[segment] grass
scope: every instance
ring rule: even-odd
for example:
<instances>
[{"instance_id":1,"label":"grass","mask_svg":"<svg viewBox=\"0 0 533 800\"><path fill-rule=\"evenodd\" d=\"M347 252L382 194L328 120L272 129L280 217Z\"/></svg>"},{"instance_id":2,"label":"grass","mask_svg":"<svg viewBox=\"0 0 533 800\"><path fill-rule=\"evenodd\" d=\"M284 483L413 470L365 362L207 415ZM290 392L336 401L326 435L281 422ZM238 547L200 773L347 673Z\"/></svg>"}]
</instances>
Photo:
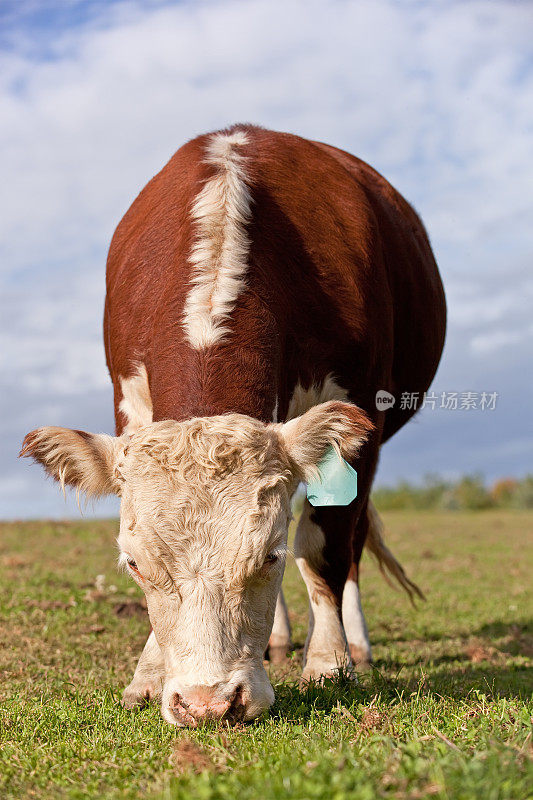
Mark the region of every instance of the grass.
<instances>
[{"instance_id":1,"label":"grass","mask_svg":"<svg viewBox=\"0 0 533 800\"><path fill-rule=\"evenodd\" d=\"M163 722L156 706L131 714L118 705L122 689L130 679L150 627L139 593L126 576L115 573L116 522L49 523L45 522L4 523L0 527L0 798L69 798L236 799L313 798L368 800L379 798L523 799L533 797L532 693L533 617L531 578L533 571L533 512L492 511L479 513L396 512L385 514L389 544L428 595L428 602L413 610L404 596L390 589L368 557L363 560L362 594L374 648L375 671L353 684L344 677L299 691L297 680L306 623L306 595L294 564L289 562L285 582L297 645L290 664L271 673L277 700L271 711L253 725L234 729L213 725L194 732L177 730Z\"/></svg>"}]
</instances>

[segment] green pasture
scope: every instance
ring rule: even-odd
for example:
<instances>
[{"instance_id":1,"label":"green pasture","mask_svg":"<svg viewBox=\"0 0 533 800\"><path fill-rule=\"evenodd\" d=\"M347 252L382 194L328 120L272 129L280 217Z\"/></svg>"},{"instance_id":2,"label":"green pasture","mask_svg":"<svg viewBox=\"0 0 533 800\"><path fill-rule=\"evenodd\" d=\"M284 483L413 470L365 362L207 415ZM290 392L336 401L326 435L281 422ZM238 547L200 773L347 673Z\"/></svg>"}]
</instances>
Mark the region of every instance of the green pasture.
<instances>
[{"instance_id":1,"label":"green pasture","mask_svg":"<svg viewBox=\"0 0 533 800\"><path fill-rule=\"evenodd\" d=\"M284 584L293 622L295 649L287 665L271 671L277 702L265 716L249 726L212 725L196 731L177 730L163 722L156 705L133 713L120 708L122 687L129 682L150 627L140 593L127 576L115 571L117 521L2 523L0 527L0 798L125 798L261 800L297 799L451 798L485 800L533 798L533 594L533 511L493 510L476 512L397 511L384 513L388 543L426 594L427 601L414 610L405 596L387 585L368 556L363 557L362 595L374 650L375 670L353 682L344 677L300 690L298 679L306 622L307 595L290 558Z\"/></svg>"}]
</instances>

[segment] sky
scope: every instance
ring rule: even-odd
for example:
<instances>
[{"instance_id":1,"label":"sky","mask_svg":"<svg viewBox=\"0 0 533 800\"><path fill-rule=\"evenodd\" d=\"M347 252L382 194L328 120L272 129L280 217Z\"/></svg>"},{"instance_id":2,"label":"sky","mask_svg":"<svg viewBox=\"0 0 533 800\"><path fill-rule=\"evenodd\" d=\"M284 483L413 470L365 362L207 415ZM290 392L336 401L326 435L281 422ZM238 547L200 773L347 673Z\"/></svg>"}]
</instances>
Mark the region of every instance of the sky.
<instances>
[{"instance_id":1,"label":"sky","mask_svg":"<svg viewBox=\"0 0 533 800\"><path fill-rule=\"evenodd\" d=\"M113 433L112 391L105 363L101 333L106 254L114 228L139 191L181 144L198 134L242 120L332 143L365 159L387 177L417 209L426 224L442 274L449 306L448 338L441 366L432 387L439 401L427 406L383 450L376 482L417 481L430 472L450 478L479 471L488 480L532 472L533 223L533 6L532 2L384 0L213 0L206 2L67 0L4 0L0 5L0 278L1 288L0 333L1 385L0 518L75 517L80 513L72 496L64 497L38 466L16 458L26 431L49 424ZM442 392L477 393L477 408L440 408ZM113 499L87 505L85 516L116 514L117 502ZM482 392L497 393L496 408L479 408Z\"/></svg>"}]
</instances>

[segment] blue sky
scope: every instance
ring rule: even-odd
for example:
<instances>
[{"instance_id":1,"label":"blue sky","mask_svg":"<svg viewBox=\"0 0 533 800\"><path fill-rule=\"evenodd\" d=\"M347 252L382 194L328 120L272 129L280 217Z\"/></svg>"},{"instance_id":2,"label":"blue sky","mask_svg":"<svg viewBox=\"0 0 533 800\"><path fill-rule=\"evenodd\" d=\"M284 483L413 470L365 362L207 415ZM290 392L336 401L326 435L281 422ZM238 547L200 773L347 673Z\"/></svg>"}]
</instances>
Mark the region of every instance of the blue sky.
<instances>
[{"instance_id":1,"label":"blue sky","mask_svg":"<svg viewBox=\"0 0 533 800\"><path fill-rule=\"evenodd\" d=\"M434 385L435 392L496 391L499 395L495 411L426 409L383 450L378 481L415 480L430 472L451 476L479 470L489 479L532 471L533 429L529 416L532 396L533 204L533 6L527 2L400 2L388 0L225 0L214 2L105 2L6 0L0 6L0 155L3 179L0 215L2 401L0 471L0 517L76 516L78 511L36 467L15 458L24 433L42 424L57 424L110 433L113 429L111 388L105 365L101 331L106 251L115 226L139 190L181 144L195 134L246 120L330 142L353 152L380 170L416 206L428 228L447 291L450 319L446 352ZM114 500L91 505L85 513L105 514L117 509Z\"/></svg>"}]
</instances>

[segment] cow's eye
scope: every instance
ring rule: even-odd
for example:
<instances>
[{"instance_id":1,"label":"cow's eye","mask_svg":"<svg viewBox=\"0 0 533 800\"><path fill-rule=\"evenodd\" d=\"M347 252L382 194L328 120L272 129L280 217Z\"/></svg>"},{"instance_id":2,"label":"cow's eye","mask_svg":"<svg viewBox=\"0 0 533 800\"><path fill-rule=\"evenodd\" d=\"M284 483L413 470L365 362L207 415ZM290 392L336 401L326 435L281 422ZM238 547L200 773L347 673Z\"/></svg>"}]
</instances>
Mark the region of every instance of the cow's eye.
<instances>
[{"instance_id":1,"label":"cow's eye","mask_svg":"<svg viewBox=\"0 0 533 800\"><path fill-rule=\"evenodd\" d=\"M277 562L279 557L275 552L268 554L266 558L265 559L265 565L271 565Z\"/></svg>"},{"instance_id":2,"label":"cow's eye","mask_svg":"<svg viewBox=\"0 0 533 800\"><path fill-rule=\"evenodd\" d=\"M127 563L130 570L134 575L138 579L144 581L145 579L138 569L136 561L130 557L127 559Z\"/></svg>"}]
</instances>

